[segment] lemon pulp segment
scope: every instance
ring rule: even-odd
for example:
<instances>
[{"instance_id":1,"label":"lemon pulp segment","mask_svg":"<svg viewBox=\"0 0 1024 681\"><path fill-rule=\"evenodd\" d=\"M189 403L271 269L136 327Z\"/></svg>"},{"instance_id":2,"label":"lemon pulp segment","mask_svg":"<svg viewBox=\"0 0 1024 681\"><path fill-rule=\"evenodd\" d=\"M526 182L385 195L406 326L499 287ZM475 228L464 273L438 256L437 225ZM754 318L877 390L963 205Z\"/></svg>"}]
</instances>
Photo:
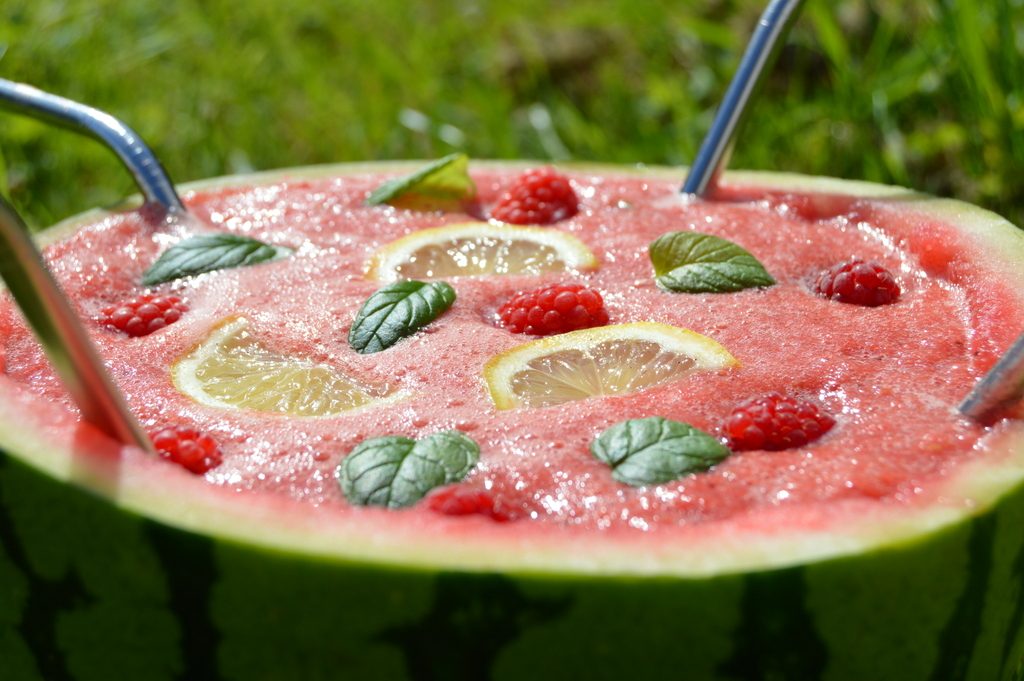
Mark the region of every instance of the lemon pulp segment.
<instances>
[{"instance_id":1,"label":"lemon pulp segment","mask_svg":"<svg viewBox=\"0 0 1024 681\"><path fill-rule=\"evenodd\" d=\"M198 402L209 406L308 417L336 415L386 399L389 391L386 386L364 386L332 366L313 362L309 359L278 354L264 348L250 331L245 318L234 318L219 326L192 352L178 361L172 370L175 384L179 390Z\"/></svg>"},{"instance_id":2,"label":"lemon pulp segment","mask_svg":"<svg viewBox=\"0 0 1024 681\"><path fill-rule=\"evenodd\" d=\"M484 375L493 401L499 409L548 406L590 397L634 392L680 378L696 371L717 369L737 365L736 360L725 348L710 338L685 329L657 323L639 322L570 332L520 345L492 359L485 368Z\"/></svg>"},{"instance_id":3,"label":"lemon pulp segment","mask_svg":"<svg viewBox=\"0 0 1024 681\"><path fill-rule=\"evenodd\" d=\"M550 228L498 226L480 222L420 230L383 246L373 255L368 268L369 277L382 281L459 276L534 274L556 271L594 269L598 263L592 252L575 236Z\"/></svg>"}]
</instances>

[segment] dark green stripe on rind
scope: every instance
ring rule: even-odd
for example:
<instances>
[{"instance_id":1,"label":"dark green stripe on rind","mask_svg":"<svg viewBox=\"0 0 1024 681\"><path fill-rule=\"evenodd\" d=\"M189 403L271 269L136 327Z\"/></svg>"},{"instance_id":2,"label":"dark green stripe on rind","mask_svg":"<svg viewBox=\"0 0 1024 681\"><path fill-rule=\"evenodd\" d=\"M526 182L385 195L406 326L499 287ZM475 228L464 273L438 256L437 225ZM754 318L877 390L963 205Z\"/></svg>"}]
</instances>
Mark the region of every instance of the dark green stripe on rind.
<instances>
[{"instance_id":1,"label":"dark green stripe on rind","mask_svg":"<svg viewBox=\"0 0 1024 681\"><path fill-rule=\"evenodd\" d=\"M1016 663L1024 654L1024 632L1021 620L1021 608L1024 603L1024 557L1022 553L1022 537L1024 533L1024 503L1018 498L1017 504L1011 501L1001 504L1000 511L995 517L992 545L988 550L991 560L990 576L987 580L987 592L984 597L985 607L981 618L982 622L966 677L968 681L1004 680L1009 678Z\"/></svg>"},{"instance_id":2,"label":"dark green stripe on rind","mask_svg":"<svg viewBox=\"0 0 1024 681\"><path fill-rule=\"evenodd\" d=\"M0 574L5 591L4 597L13 600L17 594L19 618L4 617L12 632L5 635L5 641L10 647L0 658L8 671L29 678L44 678L50 681L63 681L71 678L57 642L57 621L61 612L70 611L87 602L87 597L76 574L67 574L59 580L41 579L32 568L14 528L10 514L0 512L0 545L5 554L0 560L4 568ZM28 655L19 655L12 649L15 641L21 643ZM6 509L3 486L0 484L0 508ZM6 459L0 459L0 468L6 464Z\"/></svg>"},{"instance_id":3,"label":"dark green stripe on rind","mask_svg":"<svg viewBox=\"0 0 1024 681\"><path fill-rule=\"evenodd\" d=\"M146 522L145 531L164 567L169 591L169 605L178 618L181 637L183 668L179 676L183 681L219 680L217 653L220 643L220 635L210 616L211 591L218 577L213 551L213 542L201 537L190 536L156 522Z\"/></svg>"},{"instance_id":4,"label":"dark green stripe on rind","mask_svg":"<svg viewBox=\"0 0 1024 681\"><path fill-rule=\"evenodd\" d=\"M145 679L149 681L173 681L181 667L175 618L168 606L162 568L142 530L142 523L136 516L122 512L93 496L55 482L0 454L0 489L3 506L3 552L15 558L24 583L34 590L13 609L0 613L0 620L22 622L18 633L36 653L35 666L45 680L70 678L79 681L114 681L118 679ZM3 681L21 681L4 670ZM35 679L34 673L28 671L21 678ZM57 586L56 594L46 593Z\"/></svg>"},{"instance_id":5,"label":"dark green stripe on rind","mask_svg":"<svg viewBox=\"0 0 1024 681\"><path fill-rule=\"evenodd\" d=\"M434 598L429 611L418 621L383 632L381 639L397 647L403 655L408 676L415 681L476 681L492 678L494 665L500 652L525 632L538 624L559 618L570 605L570 601L527 597L514 581L497 575L467 575L463 573L441 573L436 580ZM436 656L438 640L462 652L457 656Z\"/></svg>"},{"instance_id":6,"label":"dark green stripe on rind","mask_svg":"<svg viewBox=\"0 0 1024 681\"><path fill-rule=\"evenodd\" d=\"M0 543L0 662L6 676L16 680L41 681L33 652L22 634L21 629L25 604L28 599L27 580L9 558L4 545Z\"/></svg>"},{"instance_id":7,"label":"dark green stripe on rind","mask_svg":"<svg viewBox=\"0 0 1024 681\"><path fill-rule=\"evenodd\" d=\"M967 670L967 681L1011 681L1021 665L1021 552L1024 545L1024 495L1020 489L999 503L992 515L959 523L917 542L791 569L700 579L463 574L324 561L188 534L114 509L99 498L51 480L13 460L0 465L3 522L0 532L0 677L5 681L37 681L49 642L26 643L35 625L25 626L28 604L44 596L29 593L66 579L84 595L68 609L53 608L55 646L71 679L221 679L225 681L294 679L422 680L460 666L449 661L469 658L463 676L505 681L583 678L592 681L648 677L703 681L780 676L810 681L929 681L942 659ZM968 632L970 622L980 622L980 631Z\"/></svg>"},{"instance_id":8,"label":"dark green stripe on rind","mask_svg":"<svg viewBox=\"0 0 1024 681\"><path fill-rule=\"evenodd\" d=\"M1014 659L1012 655L1014 647L1024 630L1024 545L1022 545L1012 565L1013 573L1015 580L1015 588L1009 600L1013 608L1000 654L1000 678L1006 677L1006 669ZM1024 665L1024 656L1022 656L1020 662Z\"/></svg>"},{"instance_id":9,"label":"dark green stripe on rind","mask_svg":"<svg viewBox=\"0 0 1024 681\"><path fill-rule=\"evenodd\" d=\"M495 660L494 681L518 681L524 679L677 679L692 681L717 678L715 671L733 650L732 634L739 625L742 577L726 576L694 581L668 578L616 578L582 577L572 582L541 577L516 579L520 590L533 601L566 602L561 617L540 621L509 644Z\"/></svg>"},{"instance_id":10,"label":"dark green stripe on rind","mask_svg":"<svg viewBox=\"0 0 1024 681\"><path fill-rule=\"evenodd\" d=\"M960 596L953 613L939 639L939 655L929 681L962 681L966 678L974 646L965 646L964 642L975 640L983 626L983 613L988 584L993 568L991 554L994 542L996 516L988 515L974 521L968 546L967 583Z\"/></svg>"},{"instance_id":11,"label":"dark green stripe on rind","mask_svg":"<svg viewBox=\"0 0 1024 681\"><path fill-rule=\"evenodd\" d=\"M819 679L824 671L827 658L827 652L805 603L805 587L803 569L793 568L754 574L746 578L742 601L740 625L734 636L736 646L733 656L719 669L722 679L741 681L789 681L795 679Z\"/></svg>"}]
</instances>

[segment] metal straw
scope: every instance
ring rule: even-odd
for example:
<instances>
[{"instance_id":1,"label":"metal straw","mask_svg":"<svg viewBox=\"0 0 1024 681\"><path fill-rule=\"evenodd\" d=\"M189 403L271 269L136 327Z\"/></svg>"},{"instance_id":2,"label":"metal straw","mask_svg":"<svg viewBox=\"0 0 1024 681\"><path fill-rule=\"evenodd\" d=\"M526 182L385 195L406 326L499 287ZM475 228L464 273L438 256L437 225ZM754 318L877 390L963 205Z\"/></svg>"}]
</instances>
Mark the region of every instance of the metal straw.
<instances>
[{"instance_id":1,"label":"metal straw","mask_svg":"<svg viewBox=\"0 0 1024 681\"><path fill-rule=\"evenodd\" d=\"M701 146L680 192L703 197L714 189L721 171L728 164L736 134L749 108L750 103L777 53L782 37L787 34L801 7L804 0L772 0L762 14L738 68Z\"/></svg>"},{"instance_id":2,"label":"metal straw","mask_svg":"<svg viewBox=\"0 0 1024 681\"><path fill-rule=\"evenodd\" d=\"M1024 334L1021 334L1007 351L983 377L960 405L959 409L964 415L980 421L991 411L1019 397L1024 386Z\"/></svg>"},{"instance_id":3,"label":"metal straw","mask_svg":"<svg viewBox=\"0 0 1024 681\"><path fill-rule=\"evenodd\" d=\"M157 158L136 132L117 118L102 111L68 99L44 92L31 86L0 79L0 107L86 135L99 141L112 150L131 173L147 203L162 206L169 214L185 213L186 210L166 172Z\"/></svg>"},{"instance_id":4,"label":"metal straw","mask_svg":"<svg viewBox=\"0 0 1024 681\"><path fill-rule=\"evenodd\" d=\"M772 0L763 13L737 70L681 189L682 193L703 197L714 190L721 172L728 163L737 132L784 36L788 32L802 5L804 0ZM976 385L958 408L964 415L980 421L992 410L1020 396L1024 389L1024 335L1021 335L1001 359Z\"/></svg>"},{"instance_id":5,"label":"metal straw","mask_svg":"<svg viewBox=\"0 0 1024 681\"><path fill-rule=\"evenodd\" d=\"M84 420L121 442L151 450L151 443L125 404L123 398L110 378L77 315L49 272L24 223L11 206L0 199L0 273L55 369L80 409ZM150 149L131 128L110 114L27 85L0 79L0 107L92 137L111 149L131 173L148 205L161 207L169 217L184 217L187 212L165 170Z\"/></svg>"},{"instance_id":6,"label":"metal straw","mask_svg":"<svg viewBox=\"0 0 1024 681\"><path fill-rule=\"evenodd\" d=\"M73 309L44 264L40 254L29 236L27 227L11 206L0 196L0 275L34 331L53 366L81 411L83 419L108 435L124 443L151 450L150 441L126 406L120 394L109 377L93 346Z\"/></svg>"}]
</instances>

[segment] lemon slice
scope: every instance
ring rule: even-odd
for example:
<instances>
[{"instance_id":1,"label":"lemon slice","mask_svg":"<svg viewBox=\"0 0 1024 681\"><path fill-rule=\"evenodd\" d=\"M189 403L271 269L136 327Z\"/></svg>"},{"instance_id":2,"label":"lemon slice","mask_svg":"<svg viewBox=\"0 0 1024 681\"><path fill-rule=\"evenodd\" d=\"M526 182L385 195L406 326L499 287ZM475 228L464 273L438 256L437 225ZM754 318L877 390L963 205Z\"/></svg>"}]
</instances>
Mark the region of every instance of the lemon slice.
<instances>
[{"instance_id":1,"label":"lemon slice","mask_svg":"<svg viewBox=\"0 0 1024 681\"><path fill-rule=\"evenodd\" d=\"M739 363L725 348L712 339L689 330L658 323L638 322L570 332L519 345L493 358L484 368L484 375L493 401L499 409L548 406L595 396L634 392L680 378L694 372L735 366Z\"/></svg>"},{"instance_id":2,"label":"lemon slice","mask_svg":"<svg viewBox=\"0 0 1024 681\"><path fill-rule=\"evenodd\" d=\"M419 230L385 245L376 252L369 263L368 277L379 281L466 276L520 274L536 274L555 271L595 269L599 264L593 253L575 236L551 228L501 226L478 222Z\"/></svg>"},{"instance_id":3,"label":"lemon slice","mask_svg":"<svg viewBox=\"0 0 1024 681\"><path fill-rule=\"evenodd\" d=\"M171 370L174 383L180 391L200 403L208 406L307 417L319 417L337 415L362 407L391 400L386 386L372 387L361 385L335 368L306 359L276 354L263 347L248 329L248 321L243 318L232 318L214 329L210 335L189 354L178 361Z\"/></svg>"}]
</instances>

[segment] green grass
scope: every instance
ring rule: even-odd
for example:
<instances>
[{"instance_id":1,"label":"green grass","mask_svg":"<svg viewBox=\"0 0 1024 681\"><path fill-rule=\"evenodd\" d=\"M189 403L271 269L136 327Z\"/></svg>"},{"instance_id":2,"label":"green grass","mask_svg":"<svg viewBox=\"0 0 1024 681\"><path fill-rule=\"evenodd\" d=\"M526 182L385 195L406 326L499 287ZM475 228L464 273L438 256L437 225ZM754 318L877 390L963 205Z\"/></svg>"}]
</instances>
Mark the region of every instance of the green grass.
<instances>
[{"instance_id":1,"label":"green grass","mask_svg":"<svg viewBox=\"0 0 1024 681\"><path fill-rule=\"evenodd\" d=\"M284 3L268 0L180 0L176 2L105 0L5 0L0 8L0 75L92 104L127 121L152 145L176 182L239 171L335 161L438 156L459 149L475 157L519 157L682 164L692 159L764 2L747 0L607 0L505 3L469 0ZM768 168L892 182L977 202L1024 224L1024 8L1022 0L809 1L740 139L732 167ZM107 150L90 140L0 111L0 185L35 226L98 204L110 204L134 188Z\"/></svg>"}]
</instances>

